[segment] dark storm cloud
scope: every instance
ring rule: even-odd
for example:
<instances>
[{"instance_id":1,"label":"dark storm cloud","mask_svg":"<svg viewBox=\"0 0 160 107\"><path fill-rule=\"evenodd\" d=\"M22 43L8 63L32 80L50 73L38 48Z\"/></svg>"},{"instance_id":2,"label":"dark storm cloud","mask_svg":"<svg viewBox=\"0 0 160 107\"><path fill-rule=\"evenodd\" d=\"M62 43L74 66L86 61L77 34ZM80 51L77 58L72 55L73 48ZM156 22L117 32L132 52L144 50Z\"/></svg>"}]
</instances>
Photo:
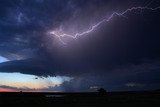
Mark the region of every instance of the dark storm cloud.
<instances>
[{"instance_id":1,"label":"dark storm cloud","mask_svg":"<svg viewBox=\"0 0 160 107\"><path fill-rule=\"evenodd\" d=\"M0 0L0 55L14 61L7 62L0 64L0 72L20 72L26 74L32 74L40 76L53 75L66 75L75 77L75 79L69 83L64 83L60 88L64 90L77 90L84 89L94 86L109 88L115 90L121 87L116 85L121 83L122 88L125 89L125 84L131 83L138 84L148 84L159 84L160 82L158 78L159 74L158 72L159 68L160 53L159 49L160 45L160 34L159 30L160 26L160 10L154 11L147 10L130 12L124 15L129 18L127 18L116 16L109 22L102 24L98 29L84 37L79 37L77 41L72 41L75 43L70 43L65 47L61 47L51 46L53 41L46 39L47 35L46 32L55 28L58 28L62 25L67 28L81 28L82 30L88 28L93 24L112 13L114 11L122 11L133 6L145 6L150 3L150 7L157 7L160 3L157 1L151 3L149 0L125 0L123 1L111 0L42 0ZM64 51L60 51L56 48L64 49ZM83 27L79 25L83 23ZM86 82L86 85L82 84Z\"/></svg>"},{"instance_id":2,"label":"dark storm cloud","mask_svg":"<svg viewBox=\"0 0 160 107\"><path fill-rule=\"evenodd\" d=\"M45 32L48 28L53 27L60 22L63 18L67 18L71 11L69 11L68 5L65 5L69 2L66 0L61 1L57 0L47 0L43 1L35 0L30 1L22 0L13 0L15 1L9 0L1 0L0 7L0 16L1 14L0 23L0 33L1 37L0 42L0 47L1 51L0 52L3 56L7 56L7 58L9 53L19 54L18 51L23 51L24 49L28 49L28 51L32 51L33 50L38 49L41 47L42 41L41 43L42 36L45 36Z\"/></svg>"},{"instance_id":3,"label":"dark storm cloud","mask_svg":"<svg viewBox=\"0 0 160 107\"><path fill-rule=\"evenodd\" d=\"M82 73L77 76L69 82L64 82L60 87L56 87L55 89L57 88L63 91L92 91L91 88L92 87L97 87L101 88L102 87L109 91L115 91L126 90L130 91L137 90L144 90L159 89L160 87L160 83L159 85L160 79L159 80L160 72L159 74L160 67L160 63L158 62L146 61L146 62L141 64L135 65L134 64L121 66L114 68L111 70L103 71L90 72L91 73L87 72L82 74Z\"/></svg>"}]
</instances>

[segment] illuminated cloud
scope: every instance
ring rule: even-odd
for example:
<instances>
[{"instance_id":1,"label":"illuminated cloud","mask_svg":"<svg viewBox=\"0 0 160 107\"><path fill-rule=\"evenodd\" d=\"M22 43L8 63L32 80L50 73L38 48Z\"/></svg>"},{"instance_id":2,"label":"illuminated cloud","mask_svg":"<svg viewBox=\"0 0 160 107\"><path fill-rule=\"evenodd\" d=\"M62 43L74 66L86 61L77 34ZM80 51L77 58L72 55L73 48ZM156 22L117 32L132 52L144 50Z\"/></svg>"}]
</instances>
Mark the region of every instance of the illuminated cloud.
<instances>
[{"instance_id":1,"label":"illuminated cloud","mask_svg":"<svg viewBox=\"0 0 160 107\"><path fill-rule=\"evenodd\" d=\"M8 59L1 56L0 57L0 63L6 62L9 61Z\"/></svg>"}]
</instances>

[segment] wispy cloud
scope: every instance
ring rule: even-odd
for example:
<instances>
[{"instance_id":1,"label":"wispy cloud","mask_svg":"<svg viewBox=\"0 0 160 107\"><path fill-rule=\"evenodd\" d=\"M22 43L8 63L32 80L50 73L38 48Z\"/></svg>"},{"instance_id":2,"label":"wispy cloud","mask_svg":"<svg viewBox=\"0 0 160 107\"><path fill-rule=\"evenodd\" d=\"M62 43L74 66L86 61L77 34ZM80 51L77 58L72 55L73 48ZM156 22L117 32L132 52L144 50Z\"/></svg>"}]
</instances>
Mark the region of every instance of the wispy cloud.
<instances>
[{"instance_id":1,"label":"wispy cloud","mask_svg":"<svg viewBox=\"0 0 160 107\"><path fill-rule=\"evenodd\" d=\"M143 87L147 85L139 83L129 82L131 83L126 83L125 86L130 87Z\"/></svg>"}]
</instances>

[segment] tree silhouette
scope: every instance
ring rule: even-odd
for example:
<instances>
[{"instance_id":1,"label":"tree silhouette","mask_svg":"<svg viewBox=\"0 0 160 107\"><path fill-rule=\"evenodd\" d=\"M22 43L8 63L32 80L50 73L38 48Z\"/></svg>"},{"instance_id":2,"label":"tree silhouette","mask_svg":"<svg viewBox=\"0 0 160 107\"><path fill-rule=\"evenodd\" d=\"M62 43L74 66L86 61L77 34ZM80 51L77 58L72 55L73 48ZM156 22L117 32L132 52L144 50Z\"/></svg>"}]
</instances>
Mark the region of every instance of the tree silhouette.
<instances>
[{"instance_id":1,"label":"tree silhouette","mask_svg":"<svg viewBox=\"0 0 160 107\"><path fill-rule=\"evenodd\" d=\"M104 94L108 92L103 88L101 88L97 90L100 94Z\"/></svg>"}]
</instances>

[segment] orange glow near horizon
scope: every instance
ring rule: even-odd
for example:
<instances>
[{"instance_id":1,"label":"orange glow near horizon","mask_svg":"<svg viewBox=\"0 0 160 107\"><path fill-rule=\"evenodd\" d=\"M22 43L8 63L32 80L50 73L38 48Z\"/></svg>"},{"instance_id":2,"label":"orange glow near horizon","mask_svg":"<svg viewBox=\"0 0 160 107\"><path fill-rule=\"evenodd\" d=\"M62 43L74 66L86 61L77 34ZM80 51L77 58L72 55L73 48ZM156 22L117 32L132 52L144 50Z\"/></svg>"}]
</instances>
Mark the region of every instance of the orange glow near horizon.
<instances>
[{"instance_id":1,"label":"orange glow near horizon","mask_svg":"<svg viewBox=\"0 0 160 107\"><path fill-rule=\"evenodd\" d=\"M70 77L62 76L51 77L49 76L50 77L45 77L41 78L34 75L25 74L17 73L1 73L0 71L0 92L15 92L24 91L28 92L33 91L31 92L36 92L40 90L49 88L50 87L60 86L60 85L64 83L62 82L69 81L73 78Z\"/></svg>"},{"instance_id":2,"label":"orange glow near horizon","mask_svg":"<svg viewBox=\"0 0 160 107\"><path fill-rule=\"evenodd\" d=\"M0 88L0 92L18 92L15 90L3 88Z\"/></svg>"}]
</instances>

